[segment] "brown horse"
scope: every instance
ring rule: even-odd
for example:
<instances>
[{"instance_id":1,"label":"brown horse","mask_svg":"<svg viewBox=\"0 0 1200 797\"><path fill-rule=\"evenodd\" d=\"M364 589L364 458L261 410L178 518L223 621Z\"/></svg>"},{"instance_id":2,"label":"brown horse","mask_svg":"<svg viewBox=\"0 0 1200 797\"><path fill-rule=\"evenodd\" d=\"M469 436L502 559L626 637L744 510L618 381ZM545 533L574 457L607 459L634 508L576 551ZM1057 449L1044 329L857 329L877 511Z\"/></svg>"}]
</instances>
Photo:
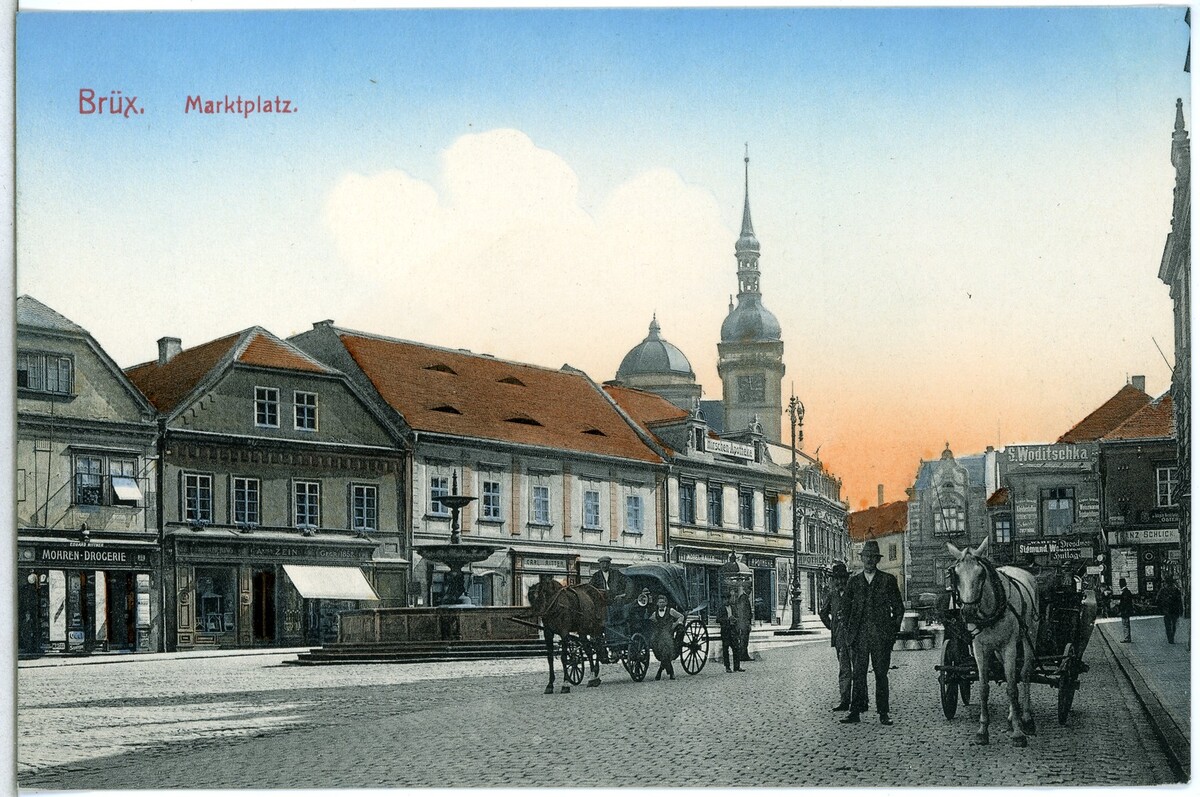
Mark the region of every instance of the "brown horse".
<instances>
[{"instance_id":1,"label":"brown horse","mask_svg":"<svg viewBox=\"0 0 1200 797\"><path fill-rule=\"evenodd\" d=\"M593 687L600 685L597 645L603 633L606 615L606 594L588 584L565 587L551 579L543 579L528 589L528 602L538 616L543 628L549 671L549 681L544 693L552 694L554 690L555 672L553 649L553 636L558 635L561 641L560 649L565 682L567 665L567 641L570 634L578 636L587 655L592 673L588 686ZM570 683L563 683L561 693L570 693Z\"/></svg>"}]
</instances>

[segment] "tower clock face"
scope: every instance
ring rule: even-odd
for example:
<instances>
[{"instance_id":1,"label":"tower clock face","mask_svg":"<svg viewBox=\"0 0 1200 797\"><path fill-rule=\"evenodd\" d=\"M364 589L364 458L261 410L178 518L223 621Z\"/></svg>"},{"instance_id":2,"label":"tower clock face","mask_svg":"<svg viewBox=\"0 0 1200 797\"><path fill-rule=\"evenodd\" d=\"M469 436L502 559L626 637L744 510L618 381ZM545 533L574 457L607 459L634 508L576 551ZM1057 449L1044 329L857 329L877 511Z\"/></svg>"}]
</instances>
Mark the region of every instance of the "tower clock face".
<instances>
[{"instance_id":1,"label":"tower clock face","mask_svg":"<svg viewBox=\"0 0 1200 797\"><path fill-rule=\"evenodd\" d=\"M761 403L765 401L765 376L761 374L739 376L737 380L737 400L741 403Z\"/></svg>"}]
</instances>

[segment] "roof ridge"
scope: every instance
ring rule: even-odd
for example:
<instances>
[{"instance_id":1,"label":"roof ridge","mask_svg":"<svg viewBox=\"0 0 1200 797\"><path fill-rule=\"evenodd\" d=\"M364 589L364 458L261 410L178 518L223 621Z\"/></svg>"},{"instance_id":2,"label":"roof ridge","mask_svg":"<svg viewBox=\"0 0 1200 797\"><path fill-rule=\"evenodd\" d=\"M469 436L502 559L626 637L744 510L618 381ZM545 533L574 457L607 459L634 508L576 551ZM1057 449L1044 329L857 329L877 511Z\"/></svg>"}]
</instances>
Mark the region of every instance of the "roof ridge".
<instances>
[{"instance_id":1,"label":"roof ridge","mask_svg":"<svg viewBox=\"0 0 1200 797\"><path fill-rule=\"evenodd\" d=\"M565 363L563 367L557 368L474 352L470 350L436 345L413 340L346 328L331 324L330 326L338 335L342 334L385 342L414 346L435 351L440 351L459 356L477 358L481 360L518 366L558 374L576 372L585 373Z\"/></svg>"}]
</instances>

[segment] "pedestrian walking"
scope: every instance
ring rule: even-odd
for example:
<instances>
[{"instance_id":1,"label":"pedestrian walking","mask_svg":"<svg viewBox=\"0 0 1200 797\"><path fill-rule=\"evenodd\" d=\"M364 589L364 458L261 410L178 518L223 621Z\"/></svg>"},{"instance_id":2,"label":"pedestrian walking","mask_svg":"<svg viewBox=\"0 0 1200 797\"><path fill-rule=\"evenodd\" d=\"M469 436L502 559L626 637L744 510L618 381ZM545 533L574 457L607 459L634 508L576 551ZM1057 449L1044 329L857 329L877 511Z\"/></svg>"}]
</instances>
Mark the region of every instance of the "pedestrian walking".
<instances>
[{"instance_id":1,"label":"pedestrian walking","mask_svg":"<svg viewBox=\"0 0 1200 797\"><path fill-rule=\"evenodd\" d=\"M1122 622L1124 637L1121 641L1123 643L1131 643L1131 623L1130 619L1133 613L1133 593L1128 589L1126 578L1119 578L1119 585L1121 589L1118 609Z\"/></svg>"},{"instance_id":2,"label":"pedestrian walking","mask_svg":"<svg viewBox=\"0 0 1200 797\"><path fill-rule=\"evenodd\" d=\"M650 615L651 636L650 645L659 664L655 679L660 681L665 668L670 680L675 679L672 661L676 656L675 627L682 624L684 618L682 614L669 606L665 595L658 595L656 602L656 610Z\"/></svg>"},{"instance_id":3,"label":"pedestrian walking","mask_svg":"<svg viewBox=\"0 0 1200 797\"><path fill-rule=\"evenodd\" d=\"M1163 615L1166 637L1169 644L1174 644L1178 621L1183 612L1182 594L1175 582L1174 575L1166 575L1165 583L1158 596L1158 606Z\"/></svg>"},{"instance_id":4,"label":"pedestrian walking","mask_svg":"<svg viewBox=\"0 0 1200 797\"><path fill-rule=\"evenodd\" d=\"M748 651L748 646L752 622L752 606L744 585L739 591L733 602L733 607L737 633L736 653L739 661L746 662L751 660Z\"/></svg>"},{"instance_id":5,"label":"pedestrian walking","mask_svg":"<svg viewBox=\"0 0 1200 797\"><path fill-rule=\"evenodd\" d=\"M734 606L733 596L730 594L721 609L719 615L719 621L722 649L722 659L726 672L744 672L739 654L740 648L740 638Z\"/></svg>"},{"instance_id":6,"label":"pedestrian walking","mask_svg":"<svg viewBox=\"0 0 1200 797\"><path fill-rule=\"evenodd\" d=\"M848 570L843 562L835 562L832 569L830 586L819 610L819 616L823 623L831 632L830 644L835 650L839 664L838 681L840 701L832 710L836 712L849 710L851 705L853 670L852 654L845 614L845 595L848 579Z\"/></svg>"},{"instance_id":7,"label":"pedestrian walking","mask_svg":"<svg viewBox=\"0 0 1200 797\"><path fill-rule=\"evenodd\" d=\"M881 556L877 541L868 540L859 555L864 569L849 579L845 596L847 623L853 658L853 672L850 714L839 722L858 723L861 715L867 708L867 668L872 667L875 680L875 698L880 724L893 725L890 715L888 672L892 647L904 616L904 605L895 576L877 569Z\"/></svg>"},{"instance_id":8,"label":"pedestrian walking","mask_svg":"<svg viewBox=\"0 0 1200 797\"><path fill-rule=\"evenodd\" d=\"M1109 617L1112 591L1105 583L1099 587L1097 594L1098 615L1105 618Z\"/></svg>"}]
</instances>

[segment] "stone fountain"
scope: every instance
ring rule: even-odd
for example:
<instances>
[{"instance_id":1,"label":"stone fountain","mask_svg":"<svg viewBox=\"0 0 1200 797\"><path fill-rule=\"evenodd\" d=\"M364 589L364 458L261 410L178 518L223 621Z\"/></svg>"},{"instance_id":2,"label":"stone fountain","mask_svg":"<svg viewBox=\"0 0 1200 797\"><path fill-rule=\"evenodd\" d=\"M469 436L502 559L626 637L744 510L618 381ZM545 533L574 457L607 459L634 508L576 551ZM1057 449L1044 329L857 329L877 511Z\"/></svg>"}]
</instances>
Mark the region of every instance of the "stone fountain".
<instances>
[{"instance_id":1,"label":"stone fountain","mask_svg":"<svg viewBox=\"0 0 1200 797\"><path fill-rule=\"evenodd\" d=\"M431 544L414 546L414 550L424 558L447 566L449 570L445 578L445 589L439 607L465 608L473 605L467 593L466 576L462 569L470 564L485 560L498 550L497 546L478 544L462 544L459 520L461 510L477 498L458 494L457 471L453 475L452 494L438 498L439 502L451 509L451 533L449 544Z\"/></svg>"}]
</instances>

